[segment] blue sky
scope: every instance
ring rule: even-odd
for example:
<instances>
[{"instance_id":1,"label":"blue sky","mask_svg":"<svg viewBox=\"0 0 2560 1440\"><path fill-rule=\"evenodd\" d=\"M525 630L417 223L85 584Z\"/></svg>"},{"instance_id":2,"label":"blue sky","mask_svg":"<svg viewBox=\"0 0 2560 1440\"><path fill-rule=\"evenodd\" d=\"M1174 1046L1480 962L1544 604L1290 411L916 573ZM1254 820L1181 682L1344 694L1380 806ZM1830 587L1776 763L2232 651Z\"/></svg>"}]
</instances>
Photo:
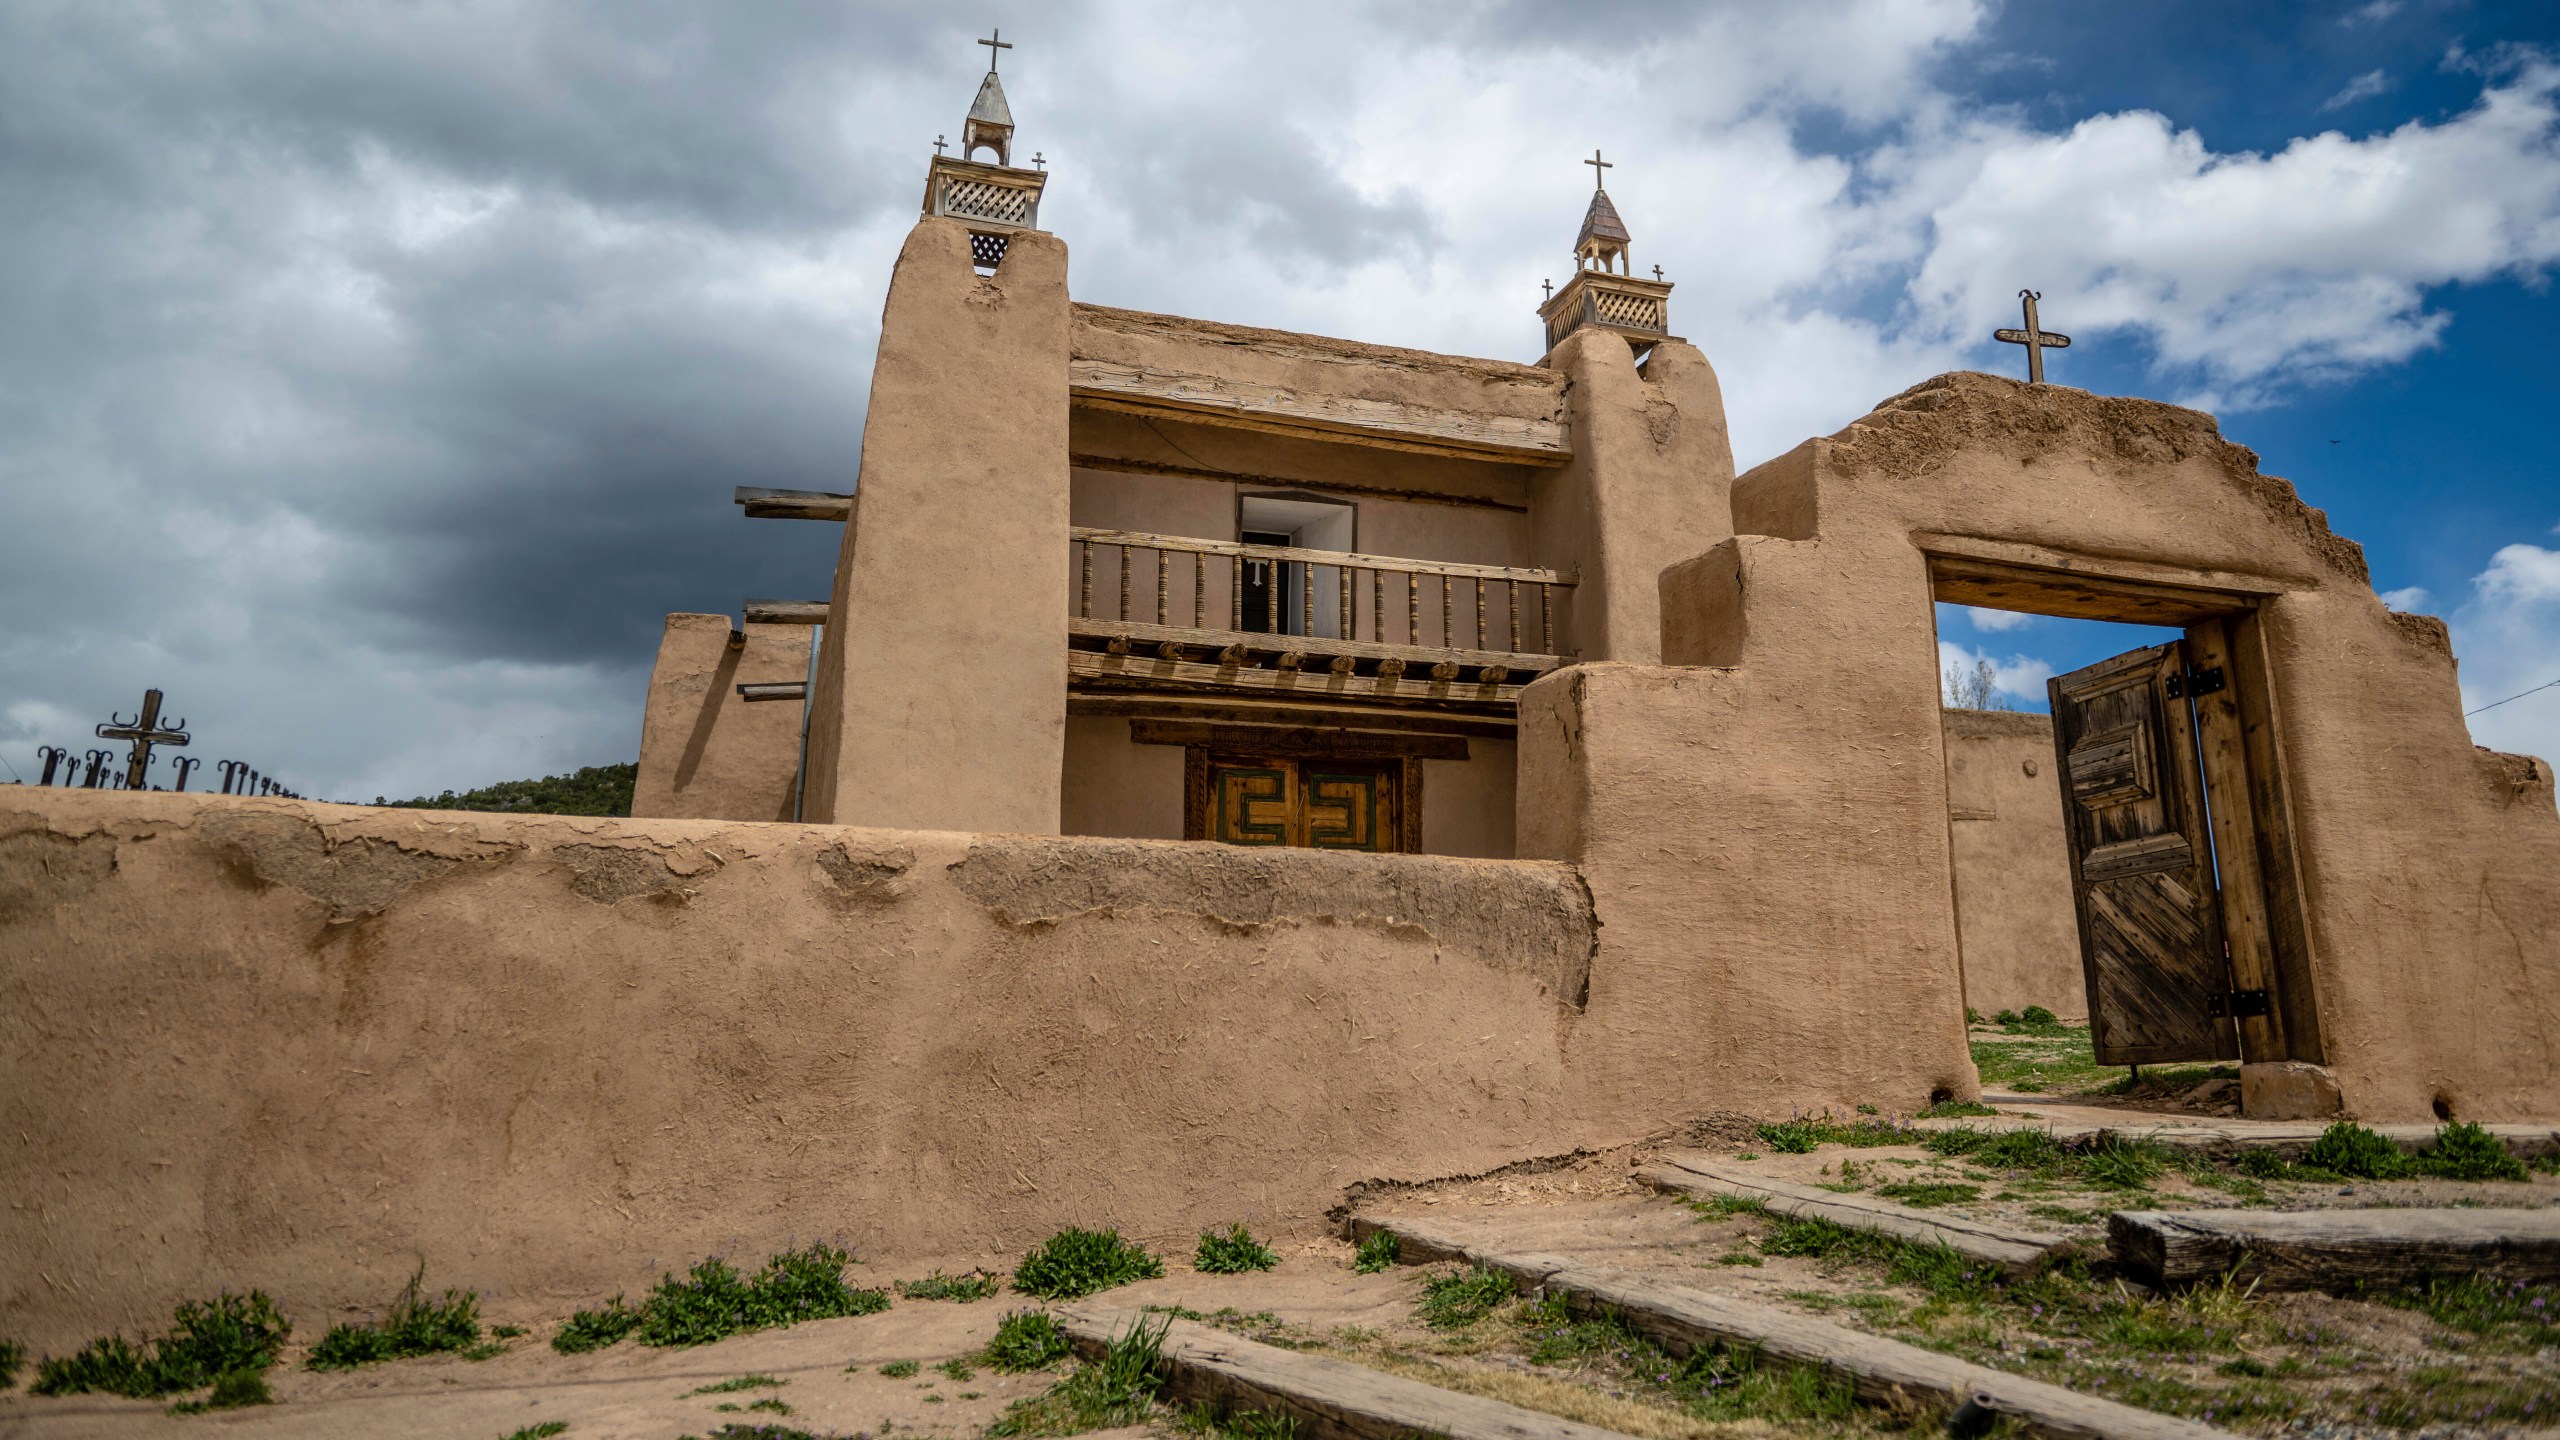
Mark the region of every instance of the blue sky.
<instances>
[{"instance_id":1,"label":"blue sky","mask_svg":"<svg viewBox=\"0 0 2560 1440\"><path fill-rule=\"evenodd\" d=\"M2439 0L2107 5L2076 0L1491 0L1441 6L1313 0L1290 7L1058 0L1035 7L787 0L732 7L627 6L590 0L280 0L223 9L157 0L0 0L0 618L0 762L19 771L158 684L211 757L240 757L312 795L412 794L631 758L662 614L827 589L826 529L739 520L732 485L844 490L853 480L882 293L937 133L954 133L984 67L973 37L1001 24L1020 144L1050 161L1044 220L1067 241L1079 299L1467 354L1536 359L1539 280L1562 276L1598 145L1638 263L1674 279L1673 320L1718 367L1742 464L1772 457L1942 370L2020 368L1989 336L2030 284L2074 347L2054 358L2055 382L2204 406L2368 550L2378 590L2449 619L2473 705L2560 675L2560 495L2552 436L2560 231L2560 7ZM2124 645L2054 621L1989 631L1953 614L1941 638L1997 664L2016 704L2040 703L2043 677ZM2560 755L2559 689L2476 719L2483 744Z\"/></svg>"}]
</instances>

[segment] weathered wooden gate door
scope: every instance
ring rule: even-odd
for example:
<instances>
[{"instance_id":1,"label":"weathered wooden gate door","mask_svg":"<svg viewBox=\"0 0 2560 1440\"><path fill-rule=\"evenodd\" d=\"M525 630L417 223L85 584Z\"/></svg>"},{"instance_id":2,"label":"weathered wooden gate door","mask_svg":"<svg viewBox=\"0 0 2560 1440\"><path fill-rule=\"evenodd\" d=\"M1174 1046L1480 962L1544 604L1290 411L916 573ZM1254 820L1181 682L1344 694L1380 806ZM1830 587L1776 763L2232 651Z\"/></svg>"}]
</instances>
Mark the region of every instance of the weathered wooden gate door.
<instances>
[{"instance_id":1,"label":"weathered wooden gate door","mask_svg":"<svg viewBox=\"0 0 2560 1440\"><path fill-rule=\"evenodd\" d=\"M2231 989L2193 720L2180 688L2189 669L2183 641L2131 652L2048 681L2096 1059L2106 1065L2237 1059L2239 1052L2225 997Z\"/></svg>"}]
</instances>

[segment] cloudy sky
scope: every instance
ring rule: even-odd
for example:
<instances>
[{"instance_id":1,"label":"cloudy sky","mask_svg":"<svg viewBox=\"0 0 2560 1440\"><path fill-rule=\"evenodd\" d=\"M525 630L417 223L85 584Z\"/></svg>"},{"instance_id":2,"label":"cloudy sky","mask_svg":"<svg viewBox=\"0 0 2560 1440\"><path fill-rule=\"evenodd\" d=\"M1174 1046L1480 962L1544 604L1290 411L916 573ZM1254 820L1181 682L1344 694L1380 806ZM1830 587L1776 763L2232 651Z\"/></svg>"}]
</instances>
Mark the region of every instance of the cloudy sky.
<instances>
[{"instance_id":1,"label":"cloudy sky","mask_svg":"<svg viewBox=\"0 0 2560 1440\"><path fill-rule=\"evenodd\" d=\"M243 758L315 796L405 795L630 758L661 614L825 590L832 529L735 518L732 485L846 489L854 472L881 294L937 133L955 134L998 24L1021 144L1051 162L1044 218L1068 241L1080 299L1474 354L1534 360L1539 280L1562 274L1599 145L1639 260L1676 280L1675 318L1720 368L1744 465L1841 426L1914 381L1952 367L2017 368L1987 337L2029 283L2076 346L2052 362L2056 382L2205 405L2369 550L2378 587L2454 623L2470 705L2560 677L2560 356L2560 11L2522 0L2100 6L2054 0L1465 4L757 3L0 0L0 761L18 772L158 684L195 728L197 754ZM2076 626L1948 614L1950 656L1989 658L2019 703L2040 707L2043 676L2125 646ZM2560 755L2560 688L2476 717L2482 742Z\"/></svg>"}]
</instances>

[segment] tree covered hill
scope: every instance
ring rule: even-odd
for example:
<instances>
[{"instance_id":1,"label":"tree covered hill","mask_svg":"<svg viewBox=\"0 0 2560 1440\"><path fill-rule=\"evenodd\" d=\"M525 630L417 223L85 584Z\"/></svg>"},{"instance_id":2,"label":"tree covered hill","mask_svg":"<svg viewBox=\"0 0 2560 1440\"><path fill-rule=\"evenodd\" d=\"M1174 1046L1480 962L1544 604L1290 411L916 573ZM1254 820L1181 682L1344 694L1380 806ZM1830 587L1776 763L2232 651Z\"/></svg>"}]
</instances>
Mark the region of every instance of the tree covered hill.
<instances>
[{"instance_id":1,"label":"tree covered hill","mask_svg":"<svg viewBox=\"0 0 2560 1440\"><path fill-rule=\"evenodd\" d=\"M447 790L436 796L393 801L376 796L375 805L409 808L596 816L628 816L636 777L636 763L584 767L570 774L499 783L459 793Z\"/></svg>"}]
</instances>

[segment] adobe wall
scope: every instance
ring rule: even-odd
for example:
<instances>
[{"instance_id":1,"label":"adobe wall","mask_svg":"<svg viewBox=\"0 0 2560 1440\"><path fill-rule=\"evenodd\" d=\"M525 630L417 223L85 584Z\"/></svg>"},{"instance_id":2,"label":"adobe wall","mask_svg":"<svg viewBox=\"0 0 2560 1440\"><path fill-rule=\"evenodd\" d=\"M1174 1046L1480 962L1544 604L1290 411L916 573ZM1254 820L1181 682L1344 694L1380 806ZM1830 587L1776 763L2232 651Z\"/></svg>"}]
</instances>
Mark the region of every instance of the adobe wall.
<instances>
[{"instance_id":1,"label":"adobe wall","mask_svg":"<svg viewBox=\"0 0 2560 1440\"><path fill-rule=\"evenodd\" d=\"M737 684L806 681L812 632L807 626L745 624L743 645L731 647L732 624L726 615L668 614L648 689L632 808L634 817L792 820L799 768L803 704L796 702L746 702L736 692Z\"/></svg>"},{"instance_id":2,"label":"adobe wall","mask_svg":"<svg viewBox=\"0 0 2560 1440\"><path fill-rule=\"evenodd\" d=\"M1594 923L1580 885L1565 866L826 827L422 812L198 796L0 788L0 1194L0 1333L56 1353L108 1328L164 1325L172 1302L227 1287L266 1287L304 1329L380 1303L423 1260L429 1281L566 1308L644 1289L662 1268L834 1236L875 1260L1018 1249L1062 1224L1117 1224L1162 1245L1232 1220L1305 1231L1351 1182L1469 1173L1627 1132L1574 1124L1564 1048L1587 977Z\"/></svg>"},{"instance_id":3,"label":"adobe wall","mask_svg":"<svg viewBox=\"0 0 2560 1440\"><path fill-rule=\"evenodd\" d=\"M2088 1010L2071 886L2050 717L2044 714L1949 709L1943 712L1953 877L1965 1001L1985 1017L2035 1004L2065 1019L2085 1019Z\"/></svg>"},{"instance_id":4,"label":"adobe wall","mask_svg":"<svg viewBox=\"0 0 2560 1440\"><path fill-rule=\"evenodd\" d=\"M1966 540L2156 567L2264 592L2260 606L2309 930L2319 1037L2350 1112L2373 1121L2425 1121L2438 1100L2460 1118L2514 1120L2560 1112L2560 828L2548 763L2473 748L2440 623L2388 612L2373 593L2358 550L2198 411L1961 373L1917 386L1832 438L1812 441L1734 482L1735 539L1664 575L1665 658L1701 667L1542 679L1540 740L1523 716L1521 769L1565 759L1581 790L1540 809L1522 792L1523 852L1579 859L1608 924L1601 949L1691 939L1673 913L1634 928L1611 911L1629 887L1680 883L1714 896L1735 914L1709 954L1755 954L1776 976L1851 982L1835 1003L1863 1006L1869 983L1931 984L1899 1034L1860 1037L1906 1045L1909 1028L1937 1023L1957 997L1938 680L1926 546ZM1669 825L1675 848L1709 867L1698 879L1644 860L1644 824ZM1826 962L1803 952L1807 934L1847 952ZM1620 792L1649 781L1662 793L1644 806ZM1667 764L1687 744L1716 765ZM1777 795L1793 796L1799 817L1770 812ZM1915 873L1939 880L1933 892L1904 884ZM1678 705L1636 706L1648 692Z\"/></svg>"}]
</instances>

